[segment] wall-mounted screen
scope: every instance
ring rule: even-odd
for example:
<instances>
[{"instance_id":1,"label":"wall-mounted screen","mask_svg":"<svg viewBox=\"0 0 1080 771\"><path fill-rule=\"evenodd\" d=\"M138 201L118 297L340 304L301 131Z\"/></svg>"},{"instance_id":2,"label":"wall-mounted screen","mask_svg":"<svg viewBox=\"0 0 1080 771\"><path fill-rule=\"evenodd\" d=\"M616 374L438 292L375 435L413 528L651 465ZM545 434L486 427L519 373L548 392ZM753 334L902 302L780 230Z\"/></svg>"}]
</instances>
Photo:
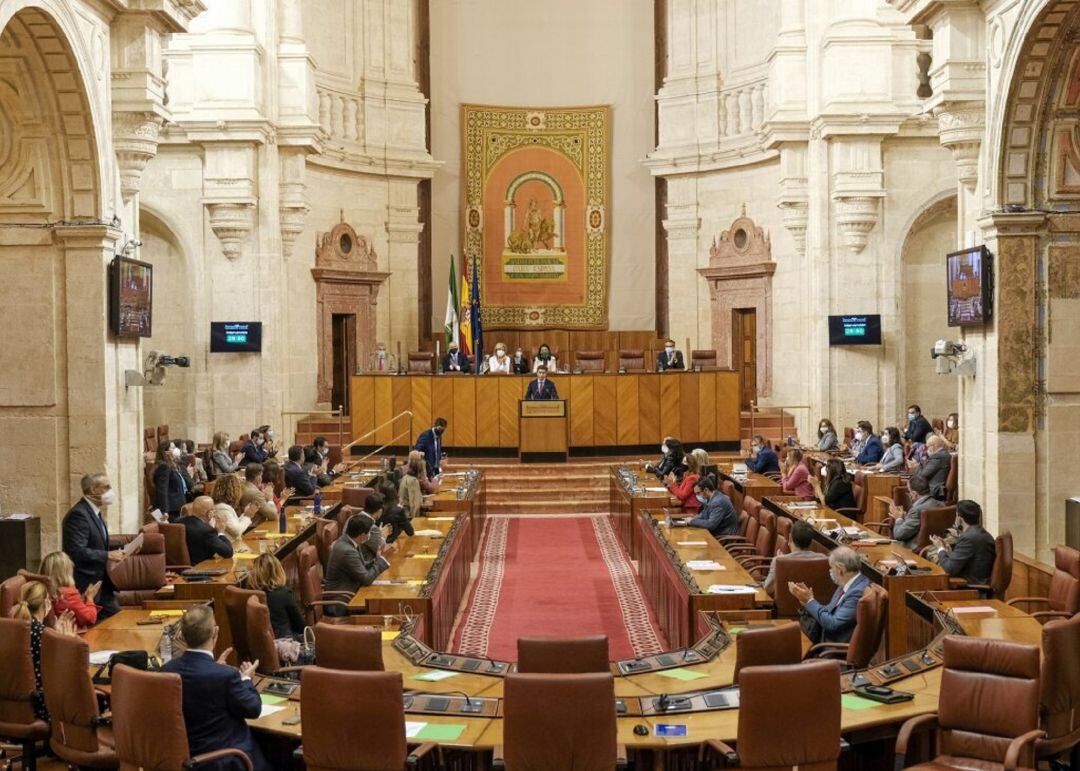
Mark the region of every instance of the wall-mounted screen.
<instances>
[{"instance_id":1,"label":"wall-mounted screen","mask_svg":"<svg viewBox=\"0 0 1080 771\"><path fill-rule=\"evenodd\" d=\"M950 253L946 256L947 270L948 326L982 325L991 319L993 302L992 289L992 255L983 245Z\"/></svg>"},{"instance_id":2,"label":"wall-mounted screen","mask_svg":"<svg viewBox=\"0 0 1080 771\"><path fill-rule=\"evenodd\" d=\"M116 256L109 267L109 289L110 325L113 332L117 337L151 337L152 320L153 266L147 263L128 258Z\"/></svg>"},{"instance_id":3,"label":"wall-mounted screen","mask_svg":"<svg viewBox=\"0 0 1080 771\"><path fill-rule=\"evenodd\" d=\"M829 315L829 342L831 346L862 345L881 345L881 318L879 314L870 315Z\"/></svg>"},{"instance_id":4,"label":"wall-mounted screen","mask_svg":"<svg viewBox=\"0 0 1080 771\"><path fill-rule=\"evenodd\" d=\"M261 352L262 326L261 322L211 322L210 353L237 352Z\"/></svg>"}]
</instances>

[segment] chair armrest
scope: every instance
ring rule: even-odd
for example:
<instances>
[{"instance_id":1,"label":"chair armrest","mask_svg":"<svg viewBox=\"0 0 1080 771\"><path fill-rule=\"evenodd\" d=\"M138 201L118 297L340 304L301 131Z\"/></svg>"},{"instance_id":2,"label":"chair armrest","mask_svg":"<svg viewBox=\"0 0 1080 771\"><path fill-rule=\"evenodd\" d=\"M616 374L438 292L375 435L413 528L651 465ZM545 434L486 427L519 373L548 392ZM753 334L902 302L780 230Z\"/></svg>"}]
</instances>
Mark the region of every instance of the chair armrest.
<instances>
[{"instance_id":1,"label":"chair armrest","mask_svg":"<svg viewBox=\"0 0 1080 771\"><path fill-rule=\"evenodd\" d=\"M885 531L887 527L890 534L895 520L890 517L885 520L879 521L873 521L863 522L862 526L880 533Z\"/></svg>"},{"instance_id":2,"label":"chair armrest","mask_svg":"<svg viewBox=\"0 0 1080 771\"><path fill-rule=\"evenodd\" d=\"M95 727L105 725L111 725L112 721L112 715L111 711L106 711L92 718L91 719L90 724Z\"/></svg>"},{"instance_id":3,"label":"chair armrest","mask_svg":"<svg viewBox=\"0 0 1080 771\"><path fill-rule=\"evenodd\" d=\"M712 739L707 739L702 746L702 755L701 759L704 760L704 756L707 751L711 750L723 756L725 760L725 765L736 765L739 763L737 753L730 746L720 740Z\"/></svg>"},{"instance_id":4,"label":"chair armrest","mask_svg":"<svg viewBox=\"0 0 1080 771\"><path fill-rule=\"evenodd\" d=\"M617 752L616 757L616 768L620 771L625 771L628 767L627 753L625 745L621 743L618 743L616 749Z\"/></svg>"},{"instance_id":5,"label":"chair armrest","mask_svg":"<svg viewBox=\"0 0 1080 771\"><path fill-rule=\"evenodd\" d=\"M1045 738L1047 735L1045 731L1038 729L1034 729L1012 740L1009 746L1003 763L1005 771L1015 771L1018 767L1019 758L1021 753L1027 745L1032 744L1038 739Z\"/></svg>"},{"instance_id":6,"label":"chair armrest","mask_svg":"<svg viewBox=\"0 0 1080 771\"><path fill-rule=\"evenodd\" d=\"M737 553L750 552L756 553L756 547L748 543L738 543L736 544L724 544L724 548L731 554Z\"/></svg>"},{"instance_id":7,"label":"chair armrest","mask_svg":"<svg viewBox=\"0 0 1080 771\"><path fill-rule=\"evenodd\" d=\"M355 594L344 591L323 591L320 596L324 599L330 598L334 599L339 598L344 598L347 600L351 600Z\"/></svg>"},{"instance_id":8,"label":"chair armrest","mask_svg":"<svg viewBox=\"0 0 1080 771\"><path fill-rule=\"evenodd\" d=\"M300 665L298 666L293 666L283 667L268 673L259 673L269 677L277 677L287 673L300 672L312 665Z\"/></svg>"},{"instance_id":9,"label":"chair armrest","mask_svg":"<svg viewBox=\"0 0 1080 771\"><path fill-rule=\"evenodd\" d=\"M722 545L733 544L746 544L747 542L744 536L724 536L720 537L716 537L717 542Z\"/></svg>"},{"instance_id":10,"label":"chair armrest","mask_svg":"<svg viewBox=\"0 0 1080 771\"><path fill-rule=\"evenodd\" d=\"M762 565L770 565L774 557L758 556L740 556L735 559L744 567L752 566L756 567Z\"/></svg>"},{"instance_id":11,"label":"chair armrest","mask_svg":"<svg viewBox=\"0 0 1080 771\"><path fill-rule=\"evenodd\" d=\"M492 765L492 769L497 769L501 771L505 770L504 750L503 745L499 744L493 747Z\"/></svg>"},{"instance_id":12,"label":"chair armrest","mask_svg":"<svg viewBox=\"0 0 1080 771\"><path fill-rule=\"evenodd\" d=\"M406 764L408 768L416 768L421 758L439 746L435 743L431 742L425 742L410 751L406 759Z\"/></svg>"},{"instance_id":13,"label":"chair armrest","mask_svg":"<svg viewBox=\"0 0 1080 771\"><path fill-rule=\"evenodd\" d=\"M832 658L839 657L846 658L849 647L849 643L819 643L812 646L804 655L804 660L815 658Z\"/></svg>"},{"instance_id":14,"label":"chair armrest","mask_svg":"<svg viewBox=\"0 0 1080 771\"><path fill-rule=\"evenodd\" d=\"M297 747L293 750L292 756L295 761L303 762L303 748L302 744Z\"/></svg>"},{"instance_id":15,"label":"chair armrest","mask_svg":"<svg viewBox=\"0 0 1080 771\"><path fill-rule=\"evenodd\" d=\"M227 757L235 757L240 759L247 771L253 771L253 765L248 755L239 749L229 748L209 752L198 755L185 762L185 767L189 769L193 769L201 765Z\"/></svg>"},{"instance_id":16,"label":"chair armrest","mask_svg":"<svg viewBox=\"0 0 1080 771\"><path fill-rule=\"evenodd\" d=\"M318 600L307 603L306 608L311 609L317 607L340 606L344 608L349 608L348 603L340 600Z\"/></svg>"},{"instance_id":17,"label":"chair armrest","mask_svg":"<svg viewBox=\"0 0 1080 771\"><path fill-rule=\"evenodd\" d=\"M864 514L862 510L856 507L848 507L842 508L835 509L836 512L860 523Z\"/></svg>"},{"instance_id":18,"label":"chair armrest","mask_svg":"<svg viewBox=\"0 0 1080 771\"><path fill-rule=\"evenodd\" d=\"M1064 619L1068 619L1072 617L1069 613L1062 611L1040 611L1031 614L1033 618L1039 619L1040 623L1045 623L1046 620L1059 618Z\"/></svg>"},{"instance_id":19,"label":"chair armrest","mask_svg":"<svg viewBox=\"0 0 1080 771\"><path fill-rule=\"evenodd\" d=\"M189 570L193 567L190 563L185 565L166 565L166 572L182 573L184 571Z\"/></svg>"},{"instance_id":20,"label":"chair armrest","mask_svg":"<svg viewBox=\"0 0 1080 771\"><path fill-rule=\"evenodd\" d=\"M899 731L896 742L894 768L898 771L904 768L906 754L911 737L916 730L938 730L938 717L936 713L930 713L911 718L904 722Z\"/></svg>"},{"instance_id":21,"label":"chair armrest","mask_svg":"<svg viewBox=\"0 0 1080 771\"><path fill-rule=\"evenodd\" d=\"M1020 604L1042 604L1049 605L1049 599L1040 597L1018 597L1007 601L1008 605L1013 606Z\"/></svg>"}]
</instances>

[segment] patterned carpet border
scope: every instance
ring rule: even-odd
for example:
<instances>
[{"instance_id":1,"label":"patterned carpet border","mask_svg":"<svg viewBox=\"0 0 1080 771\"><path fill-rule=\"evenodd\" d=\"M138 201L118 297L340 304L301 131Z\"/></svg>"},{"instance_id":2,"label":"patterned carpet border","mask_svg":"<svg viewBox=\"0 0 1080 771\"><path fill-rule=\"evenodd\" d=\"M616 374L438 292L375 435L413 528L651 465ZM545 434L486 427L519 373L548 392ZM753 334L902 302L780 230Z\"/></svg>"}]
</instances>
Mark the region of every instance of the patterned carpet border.
<instances>
[{"instance_id":1,"label":"patterned carpet border","mask_svg":"<svg viewBox=\"0 0 1080 771\"><path fill-rule=\"evenodd\" d=\"M659 654L663 649L650 617L646 601L641 592L633 568L625 555L608 517L594 517L592 523L602 556L611 576L628 638L638 657Z\"/></svg>"},{"instance_id":2,"label":"patterned carpet border","mask_svg":"<svg viewBox=\"0 0 1080 771\"><path fill-rule=\"evenodd\" d=\"M462 622L460 640L456 648L458 654L482 657L487 656L490 630L494 620L502 587L509 522L506 517L489 517L482 551L480 572L477 578L471 606L466 617Z\"/></svg>"}]
</instances>

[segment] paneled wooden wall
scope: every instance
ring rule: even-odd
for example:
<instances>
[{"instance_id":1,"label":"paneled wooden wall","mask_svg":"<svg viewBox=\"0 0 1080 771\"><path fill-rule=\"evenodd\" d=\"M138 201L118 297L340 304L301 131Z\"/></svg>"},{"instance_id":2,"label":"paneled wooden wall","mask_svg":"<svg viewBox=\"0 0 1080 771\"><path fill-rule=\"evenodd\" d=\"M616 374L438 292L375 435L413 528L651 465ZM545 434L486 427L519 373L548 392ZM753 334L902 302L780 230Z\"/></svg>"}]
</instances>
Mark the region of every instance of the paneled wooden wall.
<instances>
[{"instance_id":1,"label":"paneled wooden wall","mask_svg":"<svg viewBox=\"0 0 1080 771\"><path fill-rule=\"evenodd\" d=\"M571 447L605 447L659 444L664 437L673 436L685 443L735 442L740 439L739 374L728 370L698 373L559 375L550 378L568 405L568 428ZM414 443L419 433L428 428L436 417L444 417L449 421L443 445L450 447L515 448L518 444L518 405L531 378L520 376L415 375L409 376L370 375L351 378L352 432L361 445ZM409 409L413 412L411 426L408 418L391 419Z\"/></svg>"}]
</instances>

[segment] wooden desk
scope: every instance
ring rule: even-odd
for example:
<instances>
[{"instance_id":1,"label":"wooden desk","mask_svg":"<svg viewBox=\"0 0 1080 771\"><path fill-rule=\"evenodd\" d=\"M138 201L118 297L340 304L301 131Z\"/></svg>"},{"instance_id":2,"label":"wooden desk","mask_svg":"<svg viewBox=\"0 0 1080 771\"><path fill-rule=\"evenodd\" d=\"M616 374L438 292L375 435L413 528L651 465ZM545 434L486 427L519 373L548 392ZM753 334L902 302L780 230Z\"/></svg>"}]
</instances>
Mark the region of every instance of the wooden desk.
<instances>
[{"instance_id":1,"label":"wooden desk","mask_svg":"<svg viewBox=\"0 0 1080 771\"><path fill-rule=\"evenodd\" d=\"M684 443L736 449L740 438L739 373L731 371L628 374L589 374L548 376L567 403L571 448L618 447L659 445L665 435L678 436ZM447 448L519 448L518 406L532 377L503 375L387 375L369 374L350 378L350 407L353 437L373 432L372 447L387 443L411 446L439 415L449 420L442 444ZM390 419L408 409L414 414L410 425L409 417Z\"/></svg>"},{"instance_id":2,"label":"wooden desk","mask_svg":"<svg viewBox=\"0 0 1080 771\"><path fill-rule=\"evenodd\" d=\"M641 553L639 531L637 521L641 513L647 509L659 510L668 507L673 515L681 515L681 505L654 475L637 468L626 466L612 466L609 473L609 500L612 522L624 548L633 560L639 560Z\"/></svg>"},{"instance_id":3,"label":"wooden desk","mask_svg":"<svg viewBox=\"0 0 1080 771\"><path fill-rule=\"evenodd\" d=\"M722 480L729 481L733 484L736 493L732 502L737 512L741 510L744 496L749 496L760 502L767 496L784 495L783 489L781 484L763 475L753 472L735 474L734 469L735 463L722 463L717 465Z\"/></svg>"}]
</instances>

